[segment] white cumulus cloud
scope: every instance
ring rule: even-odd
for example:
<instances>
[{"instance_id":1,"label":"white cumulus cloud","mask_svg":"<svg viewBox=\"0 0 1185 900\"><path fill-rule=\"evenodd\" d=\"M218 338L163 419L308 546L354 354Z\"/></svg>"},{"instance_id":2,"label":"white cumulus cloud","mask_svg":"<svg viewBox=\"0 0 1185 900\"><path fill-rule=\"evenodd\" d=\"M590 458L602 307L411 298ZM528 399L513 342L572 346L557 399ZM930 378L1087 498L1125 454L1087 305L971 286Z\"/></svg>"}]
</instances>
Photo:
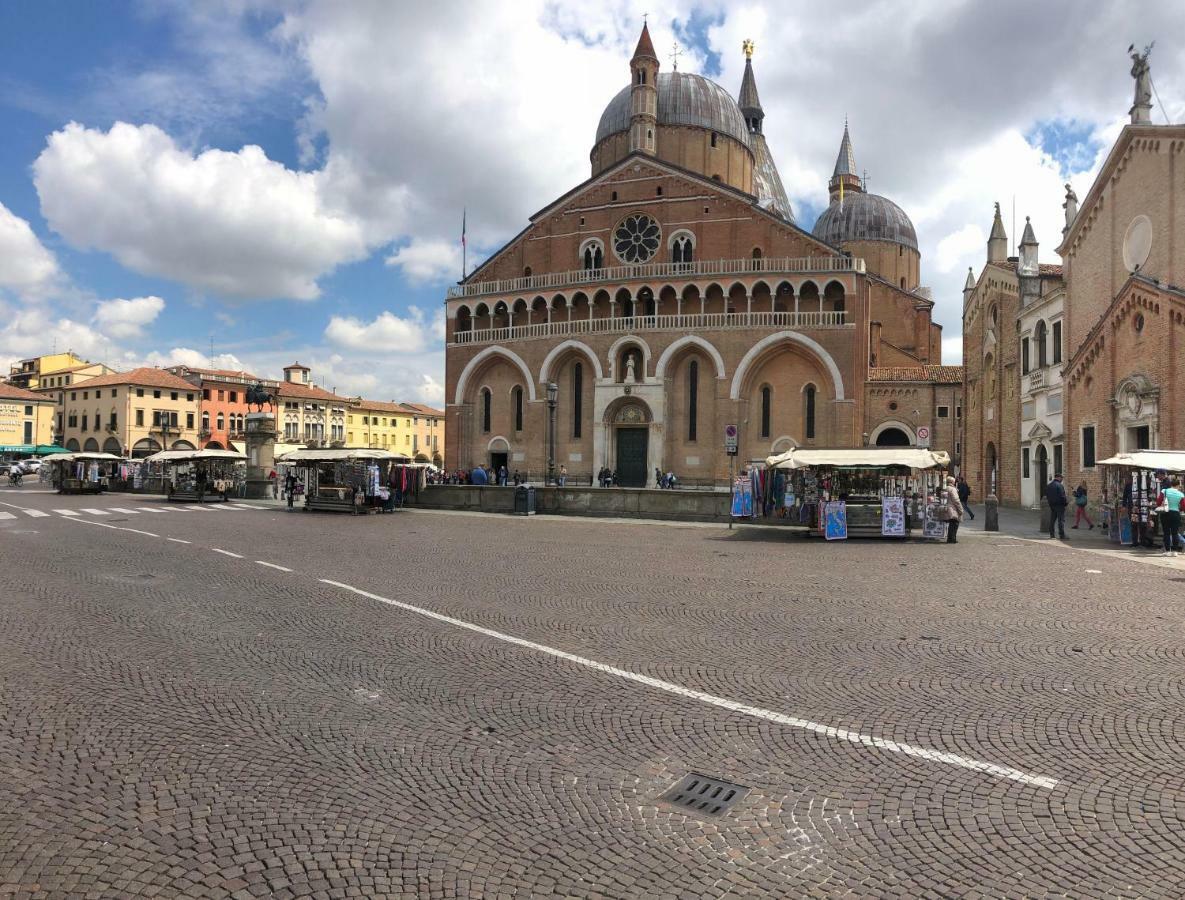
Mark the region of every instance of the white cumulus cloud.
<instances>
[{"instance_id":1,"label":"white cumulus cloud","mask_svg":"<svg viewBox=\"0 0 1185 900\"><path fill-rule=\"evenodd\" d=\"M327 202L317 173L295 172L268 158L258 146L246 146L236 152L210 149L195 155L177 145L169 135L154 125L136 126L120 122L106 132L73 123L49 136L47 147L34 163L34 178L44 215L52 228L76 246L105 251L136 272L170 278L198 289L234 297L311 299L319 296L318 278L343 263L365 257L369 248L359 224Z\"/></svg>"},{"instance_id":2,"label":"white cumulus cloud","mask_svg":"<svg viewBox=\"0 0 1185 900\"><path fill-rule=\"evenodd\" d=\"M0 203L0 290L8 289L21 296L39 294L51 285L60 274L56 258L39 240L26 220L17 216Z\"/></svg>"},{"instance_id":3,"label":"white cumulus cloud","mask_svg":"<svg viewBox=\"0 0 1185 900\"><path fill-rule=\"evenodd\" d=\"M129 299L115 299L99 302L94 318L97 325L106 333L118 338L130 338L139 336L145 326L150 325L165 308L165 301L156 295Z\"/></svg>"},{"instance_id":4,"label":"white cumulus cloud","mask_svg":"<svg viewBox=\"0 0 1185 900\"><path fill-rule=\"evenodd\" d=\"M462 249L459 243L439 240L414 240L409 244L398 249L385 260L387 265L399 268L407 279L414 283L429 283L460 280L463 261ZM469 269L477 262L472 256L467 262Z\"/></svg>"},{"instance_id":5,"label":"white cumulus cloud","mask_svg":"<svg viewBox=\"0 0 1185 900\"><path fill-rule=\"evenodd\" d=\"M355 317L332 316L325 330L325 337L332 343L339 346L375 352L397 352L412 353L420 351L439 338L442 333L438 322L426 323L423 312L415 307L409 307L410 316L403 318L385 310L368 323Z\"/></svg>"}]
</instances>

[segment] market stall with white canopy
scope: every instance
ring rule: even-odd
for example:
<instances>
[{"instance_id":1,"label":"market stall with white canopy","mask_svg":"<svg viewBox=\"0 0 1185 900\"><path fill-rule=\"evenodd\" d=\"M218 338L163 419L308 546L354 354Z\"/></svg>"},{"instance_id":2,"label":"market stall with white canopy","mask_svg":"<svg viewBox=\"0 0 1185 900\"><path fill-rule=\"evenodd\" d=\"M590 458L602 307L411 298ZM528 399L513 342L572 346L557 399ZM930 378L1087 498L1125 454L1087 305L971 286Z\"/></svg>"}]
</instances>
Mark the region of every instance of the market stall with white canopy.
<instances>
[{"instance_id":1,"label":"market stall with white canopy","mask_svg":"<svg viewBox=\"0 0 1185 900\"><path fill-rule=\"evenodd\" d=\"M245 477L246 455L235 451L216 449L199 450L164 450L146 457L142 462L153 467L160 467L164 472L167 500L175 502L204 502L208 499L221 499L224 503L237 495Z\"/></svg>"}]
</instances>

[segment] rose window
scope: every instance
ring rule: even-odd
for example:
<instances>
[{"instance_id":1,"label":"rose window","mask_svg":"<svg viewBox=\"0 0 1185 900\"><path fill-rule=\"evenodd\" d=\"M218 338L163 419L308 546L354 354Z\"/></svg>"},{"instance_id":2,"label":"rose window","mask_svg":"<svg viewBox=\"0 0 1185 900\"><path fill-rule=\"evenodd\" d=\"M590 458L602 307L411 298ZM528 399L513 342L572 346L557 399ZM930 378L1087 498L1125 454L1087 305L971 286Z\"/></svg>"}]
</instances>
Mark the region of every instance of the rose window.
<instances>
[{"instance_id":1,"label":"rose window","mask_svg":"<svg viewBox=\"0 0 1185 900\"><path fill-rule=\"evenodd\" d=\"M624 219L615 229L613 239L615 252L619 259L626 263L644 263L653 258L660 246L661 232L659 225L649 216L642 214L635 214Z\"/></svg>"}]
</instances>

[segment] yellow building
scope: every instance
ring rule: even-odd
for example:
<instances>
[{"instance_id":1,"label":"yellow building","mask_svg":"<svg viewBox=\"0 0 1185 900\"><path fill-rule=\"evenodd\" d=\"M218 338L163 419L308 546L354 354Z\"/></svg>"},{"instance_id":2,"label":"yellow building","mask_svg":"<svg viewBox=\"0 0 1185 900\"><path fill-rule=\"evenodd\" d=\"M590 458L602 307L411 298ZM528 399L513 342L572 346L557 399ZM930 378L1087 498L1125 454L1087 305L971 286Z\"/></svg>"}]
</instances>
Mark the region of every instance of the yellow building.
<instances>
[{"instance_id":1,"label":"yellow building","mask_svg":"<svg viewBox=\"0 0 1185 900\"><path fill-rule=\"evenodd\" d=\"M36 445L49 445L52 441L52 425L55 406L51 398L8 384L0 383L0 453L8 455L34 452Z\"/></svg>"},{"instance_id":2,"label":"yellow building","mask_svg":"<svg viewBox=\"0 0 1185 900\"><path fill-rule=\"evenodd\" d=\"M444 415L442 411L418 404L381 401L358 398L353 403L347 417L346 446L383 449L404 454L418 461L442 463L444 451Z\"/></svg>"},{"instance_id":3,"label":"yellow building","mask_svg":"<svg viewBox=\"0 0 1185 900\"><path fill-rule=\"evenodd\" d=\"M413 455L417 461L431 462L437 465L443 465L445 446L444 412L425 405L413 403L401 404L412 413L413 443Z\"/></svg>"},{"instance_id":4,"label":"yellow building","mask_svg":"<svg viewBox=\"0 0 1185 900\"><path fill-rule=\"evenodd\" d=\"M101 363L92 363L77 356L71 352L51 354L22 360L10 367L10 373L7 379L9 384L29 390L41 390L69 385L83 379L113 372L111 368Z\"/></svg>"},{"instance_id":5,"label":"yellow building","mask_svg":"<svg viewBox=\"0 0 1185 900\"><path fill-rule=\"evenodd\" d=\"M145 367L126 372L98 376L71 386L64 394L60 410L64 420L62 444L70 451L101 451L141 458L163 449L196 449L198 445L199 390L194 385L164 370Z\"/></svg>"},{"instance_id":6,"label":"yellow building","mask_svg":"<svg viewBox=\"0 0 1185 900\"><path fill-rule=\"evenodd\" d=\"M352 447L362 447L387 450L412 456L413 435L411 418L402 404L357 398L347 414L346 445Z\"/></svg>"}]
</instances>

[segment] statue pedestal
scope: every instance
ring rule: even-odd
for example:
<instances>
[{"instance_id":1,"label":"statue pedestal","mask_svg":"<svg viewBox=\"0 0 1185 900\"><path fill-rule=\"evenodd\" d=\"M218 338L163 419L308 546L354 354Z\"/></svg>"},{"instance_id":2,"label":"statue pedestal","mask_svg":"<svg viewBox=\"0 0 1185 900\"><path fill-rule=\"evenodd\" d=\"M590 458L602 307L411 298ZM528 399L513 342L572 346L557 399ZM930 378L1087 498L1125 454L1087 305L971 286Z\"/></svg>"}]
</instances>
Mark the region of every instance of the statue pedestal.
<instances>
[{"instance_id":1,"label":"statue pedestal","mask_svg":"<svg viewBox=\"0 0 1185 900\"><path fill-rule=\"evenodd\" d=\"M246 497L253 499L271 498L273 494L273 485L276 480L268 477L275 467L274 451L277 434L274 414L269 412L247 413L245 439L248 458L247 462Z\"/></svg>"}]
</instances>

